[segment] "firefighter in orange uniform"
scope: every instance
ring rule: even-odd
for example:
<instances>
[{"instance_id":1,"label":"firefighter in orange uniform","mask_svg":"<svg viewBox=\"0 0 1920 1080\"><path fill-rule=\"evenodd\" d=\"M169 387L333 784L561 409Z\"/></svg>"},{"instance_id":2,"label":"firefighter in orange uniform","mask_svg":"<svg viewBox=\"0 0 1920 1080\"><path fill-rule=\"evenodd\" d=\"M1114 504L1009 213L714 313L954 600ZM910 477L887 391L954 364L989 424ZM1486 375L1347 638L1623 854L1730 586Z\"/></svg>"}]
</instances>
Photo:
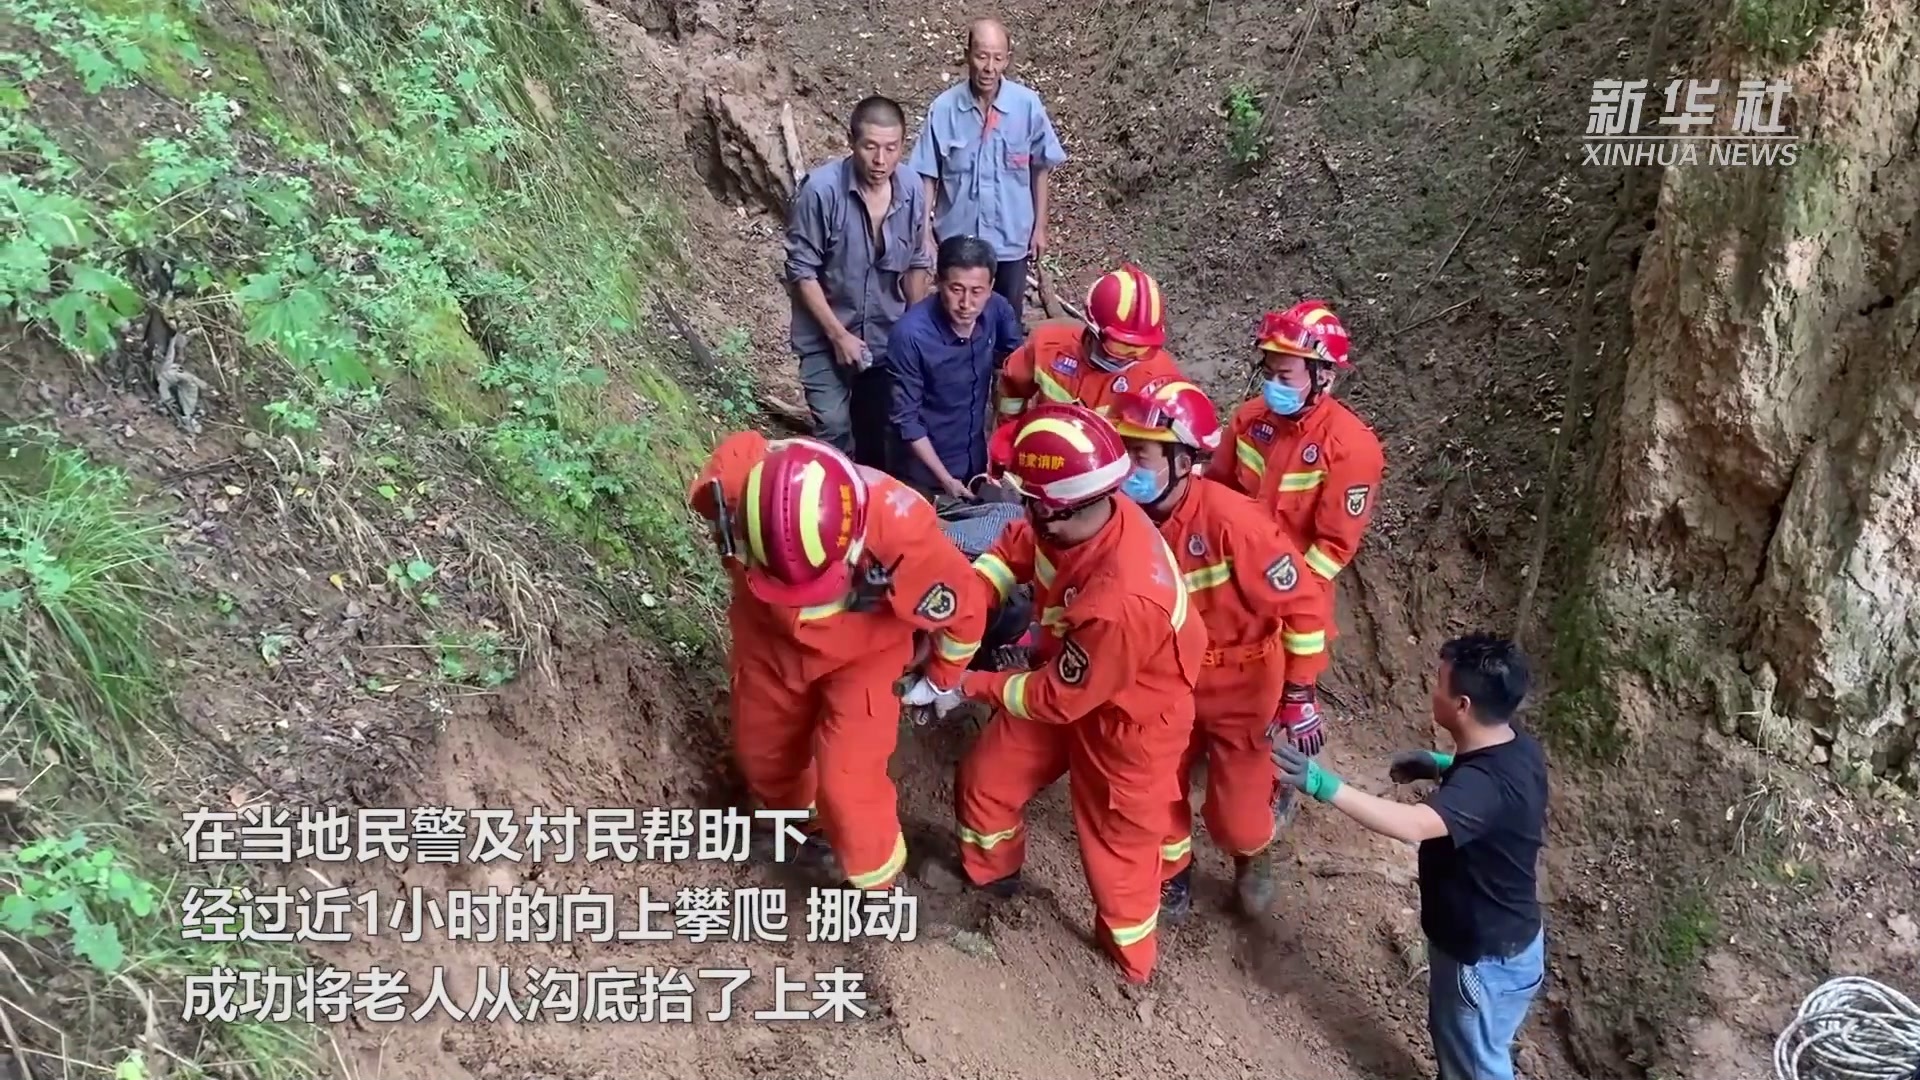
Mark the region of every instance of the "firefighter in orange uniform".
<instances>
[{"instance_id":1,"label":"firefighter in orange uniform","mask_svg":"<svg viewBox=\"0 0 1920 1080\"><path fill-rule=\"evenodd\" d=\"M1032 670L967 674L959 693L994 706L994 715L958 769L956 792L962 864L970 882L1006 896L1017 888L1026 847L1023 808L1037 793L1067 774L1078 840L1098 922L1097 935L1130 984L1147 982L1156 960L1161 848L1177 793L1175 771L1193 730L1193 691L1207 643L1203 622L1191 609L1175 558L1139 506L1114 495L1132 466L1111 424L1082 405L1044 403L1021 418L1006 482L1023 498L1029 517L1014 522L973 566L1004 597L1018 581L1032 581L1043 630ZM950 710L957 700L936 703L936 712Z\"/></svg>"},{"instance_id":2,"label":"firefighter in orange uniform","mask_svg":"<svg viewBox=\"0 0 1920 1080\"><path fill-rule=\"evenodd\" d=\"M1223 441L1215 406L1197 386L1179 379L1158 379L1118 397L1114 423L1135 464L1121 492L1142 506L1180 562L1189 596L1206 625L1210 644L1195 693L1195 732L1178 773L1181 791L1173 809L1173 827L1163 847L1162 915L1177 922L1191 911L1191 808L1187 796L1191 768L1203 754L1208 765L1204 815L1209 833L1235 860L1237 897L1247 914L1263 913L1273 901L1276 776L1267 729L1278 712L1286 683L1312 685L1324 665L1325 583L1305 570L1302 554L1250 497L1195 473Z\"/></svg>"},{"instance_id":3,"label":"firefighter in orange uniform","mask_svg":"<svg viewBox=\"0 0 1920 1080\"><path fill-rule=\"evenodd\" d=\"M996 465L1005 467L1007 445L1014 429L1013 421L1039 401L1078 402L1107 417L1114 395L1155 377L1180 374L1172 356L1163 348L1166 339L1164 302L1158 282L1140 268L1129 264L1102 276L1088 291L1084 324L1053 320L1036 326L1023 345L1008 356L1000 376L997 412L1000 421L989 456Z\"/></svg>"},{"instance_id":4,"label":"firefighter in orange uniform","mask_svg":"<svg viewBox=\"0 0 1920 1080\"><path fill-rule=\"evenodd\" d=\"M1244 403L1234 412L1225 437L1233 452L1216 454L1205 475L1227 483L1262 503L1292 541L1302 547L1306 568L1326 582L1324 624L1329 640L1336 634L1334 579L1354 557L1375 510L1384 469L1383 449L1372 429L1330 392L1338 373L1351 369L1348 332L1322 300L1305 300L1284 312L1266 313L1255 340L1263 377L1261 396ZM1286 732L1303 752L1315 757L1325 744L1313 681L1289 678L1272 733ZM1293 806L1290 788L1284 790L1278 816L1284 823Z\"/></svg>"},{"instance_id":5,"label":"firefighter in orange uniform","mask_svg":"<svg viewBox=\"0 0 1920 1080\"><path fill-rule=\"evenodd\" d=\"M813 438L770 441L750 430L723 439L691 486L689 504L711 522L734 588L729 608L732 735L737 759L753 796L770 809L816 809L819 828L853 888L887 889L906 864L906 848L887 767L897 740L901 701L893 686L914 661L916 629L930 632L924 679L942 688L954 686L979 646L991 597L963 554L943 536L931 504L911 488Z\"/></svg>"}]
</instances>

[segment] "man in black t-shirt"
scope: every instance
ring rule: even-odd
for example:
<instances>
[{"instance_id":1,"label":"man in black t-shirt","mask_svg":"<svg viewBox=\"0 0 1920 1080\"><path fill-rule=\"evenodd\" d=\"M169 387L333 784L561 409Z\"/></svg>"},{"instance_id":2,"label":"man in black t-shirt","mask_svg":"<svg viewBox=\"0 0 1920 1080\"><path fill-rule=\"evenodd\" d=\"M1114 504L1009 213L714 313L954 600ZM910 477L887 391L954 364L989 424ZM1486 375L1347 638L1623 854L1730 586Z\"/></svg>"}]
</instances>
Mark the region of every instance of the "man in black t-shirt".
<instances>
[{"instance_id":1,"label":"man in black t-shirt","mask_svg":"<svg viewBox=\"0 0 1920 1080\"><path fill-rule=\"evenodd\" d=\"M1529 686L1528 664L1513 642L1474 633L1444 644L1431 701L1433 720L1453 737L1456 752L1406 751L1394 755L1389 775L1396 783L1437 779L1441 783L1422 804L1403 804L1358 791L1285 743L1275 743L1281 782L1335 807L1372 831L1418 845L1421 923L1429 947L1429 1024L1441 1080L1513 1080L1511 1045L1545 977L1544 930L1537 890L1537 857L1544 840L1548 789L1546 760L1539 742L1510 723Z\"/></svg>"}]
</instances>

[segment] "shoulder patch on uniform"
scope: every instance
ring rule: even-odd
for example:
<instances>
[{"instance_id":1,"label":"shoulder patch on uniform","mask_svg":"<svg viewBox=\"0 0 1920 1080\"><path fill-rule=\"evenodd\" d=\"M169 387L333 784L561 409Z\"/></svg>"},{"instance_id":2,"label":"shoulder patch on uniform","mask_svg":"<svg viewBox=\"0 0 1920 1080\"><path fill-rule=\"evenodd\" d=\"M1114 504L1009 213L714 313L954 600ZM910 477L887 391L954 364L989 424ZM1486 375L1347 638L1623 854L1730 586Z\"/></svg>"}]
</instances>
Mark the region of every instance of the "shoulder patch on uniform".
<instances>
[{"instance_id":1,"label":"shoulder patch on uniform","mask_svg":"<svg viewBox=\"0 0 1920 1080\"><path fill-rule=\"evenodd\" d=\"M1271 443L1275 434L1275 428L1270 422L1261 421L1252 426L1251 434L1256 441L1263 444Z\"/></svg>"},{"instance_id":2,"label":"shoulder patch on uniform","mask_svg":"<svg viewBox=\"0 0 1920 1080\"><path fill-rule=\"evenodd\" d=\"M1264 576L1268 583L1278 591L1286 592L1291 590L1297 585L1299 577L1297 568L1292 554L1283 554L1265 569Z\"/></svg>"},{"instance_id":3,"label":"shoulder patch on uniform","mask_svg":"<svg viewBox=\"0 0 1920 1080\"><path fill-rule=\"evenodd\" d=\"M1061 604L1062 608L1070 607L1078 594L1077 588L1069 586L1065 589L1062 595Z\"/></svg>"},{"instance_id":4,"label":"shoulder patch on uniform","mask_svg":"<svg viewBox=\"0 0 1920 1080\"><path fill-rule=\"evenodd\" d=\"M1074 376L1078 370L1078 360L1071 356L1061 356L1054 359L1051 363L1052 369L1061 375Z\"/></svg>"},{"instance_id":5,"label":"shoulder patch on uniform","mask_svg":"<svg viewBox=\"0 0 1920 1080\"><path fill-rule=\"evenodd\" d=\"M1197 558L1204 557L1207 552L1207 544L1203 537L1198 534L1193 534L1188 538L1187 547L1190 556Z\"/></svg>"},{"instance_id":6,"label":"shoulder patch on uniform","mask_svg":"<svg viewBox=\"0 0 1920 1080\"><path fill-rule=\"evenodd\" d=\"M1347 512L1350 517L1358 518L1362 516L1366 509L1370 493L1370 485L1356 485L1347 488L1345 504Z\"/></svg>"},{"instance_id":7,"label":"shoulder patch on uniform","mask_svg":"<svg viewBox=\"0 0 1920 1080\"><path fill-rule=\"evenodd\" d=\"M1304 449L1302 453L1302 460L1309 465L1315 464L1319 460L1320 454L1320 446L1316 443L1309 443Z\"/></svg>"},{"instance_id":8,"label":"shoulder patch on uniform","mask_svg":"<svg viewBox=\"0 0 1920 1080\"><path fill-rule=\"evenodd\" d=\"M943 621L952 617L957 609L957 596L954 590L944 583L936 583L923 595L913 612L918 616L933 621Z\"/></svg>"},{"instance_id":9,"label":"shoulder patch on uniform","mask_svg":"<svg viewBox=\"0 0 1920 1080\"><path fill-rule=\"evenodd\" d=\"M1062 650L1057 659L1057 667L1061 680L1069 685L1077 686L1082 684L1086 677L1090 661L1088 654L1076 641L1069 637L1063 641Z\"/></svg>"},{"instance_id":10,"label":"shoulder patch on uniform","mask_svg":"<svg viewBox=\"0 0 1920 1080\"><path fill-rule=\"evenodd\" d=\"M1128 386L1127 378L1123 375L1118 377L1113 381L1112 388L1115 393L1126 393Z\"/></svg>"}]
</instances>

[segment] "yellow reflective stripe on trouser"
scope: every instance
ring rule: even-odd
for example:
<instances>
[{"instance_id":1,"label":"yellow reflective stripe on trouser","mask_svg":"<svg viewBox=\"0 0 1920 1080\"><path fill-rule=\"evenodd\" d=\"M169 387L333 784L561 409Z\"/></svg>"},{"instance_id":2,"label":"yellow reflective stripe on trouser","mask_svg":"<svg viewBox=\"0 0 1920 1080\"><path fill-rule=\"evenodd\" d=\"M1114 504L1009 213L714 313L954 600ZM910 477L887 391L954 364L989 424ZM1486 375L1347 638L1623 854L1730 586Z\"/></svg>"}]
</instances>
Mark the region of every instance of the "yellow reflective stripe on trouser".
<instances>
[{"instance_id":1,"label":"yellow reflective stripe on trouser","mask_svg":"<svg viewBox=\"0 0 1920 1080\"><path fill-rule=\"evenodd\" d=\"M1063 403L1071 403L1076 400L1074 395L1044 370L1037 370L1035 374L1036 384L1041 394L1053 401Z\"/></svg>"},{"instance_id":2,"label":"yellow reflective stripe on trouser","mask_svg":"<svg viewBox=\"0 0 1920 1080\"><path fill-rule=\"evenodd\" d=\"M1294 632L1288 631L1283 633L1284 650L1289 654L1299 656L1309 656L1321 653L1325 646L1325 631L1303 632Z\"/></svg>"},{"instance_id":3,"label":"yellow reflective stripe on trouser","mask_svg":"<svg viewBox=\"0 0 1920 1080\"><path fill-rule=\"evenodd\" d=\"M999 597L1004 600L1010 593L1016 582L1010 567L999 557L991 553L984 553L975 559L972 564L975 571L988 580L995 589Z\"/></svg>"},{"instance_id":4,"label":"yellow reflective stripe on trouser","mask_svg":"<svg viewBox=\"0 0 1920 1080\"><path fill-rule=\"evenodd\" d=\"M1326 475L1324 469L1307 472L1291 472L1282 474L1277 490L1285 492L1299 492L1312 490L1320 486Z\"/></svg>"},{"instance_id":5,"label":"yellow reflective stripe on trouser","mask_svg":"<svg viewBox=\"0 0 1920 1080\"><path fill-rule=\"evenodd\" d=\"M1231 560L1227 559L1215 564L1190 571L1183 576L1189 591L1201 591L1224 584L1231 579Z\"/></svg>"},{"instance_id":6,"label":"yellow reflective stripe on trouser","mask_svg":"<svg viewBox=\"0 0 1920 1080\"><path fill-rule=\"evenodd\" d=\"M1246 439L1236 439L1235 453L1239 464L1249 469L1257 475L1263 475L1265 467L1264 457L1258 449Z\"/></svg>"},{"instance_id":7,"label":"yellow reflective stripe on trouser","mask_svg":"<svg viewBox=\"0 0 1920 1080\"><path fill-rule=\"evenodd\" d=\"M1018 835L1021 827L1018 825L1002 831L990 833L980 833L962 825L959 829L960 839L963 844L971 844L984 850L989 850L1001 843L1012 839Z\"/></svg>"},{"instance_id":8,"label":"yellow reflective stripe on trouser","mask_svg":"<svg viewBox=\"0 0 1920 1080\"><path fill-rule=\"evenodd\" d=\"M881 867L868 873L860 874L849 874L848 880L855 888L862 889L874 888L898 875L905 866L908 852L903 834L898 836L891 855Z\"/></svg>"},{"instance_id":9,"label":"yellow reflective stripe on trouser","mask_svg":"<svg viewBox=\"0 0 1920 1080\"><path fill-rule=\"evenodd\" d=\"M1161 848L1161 857L1164 862L1174 862L1190 854L1192 846L1192 838L1190 834L1175 842L1163 844Z\"/></svg>"},{"instance_id":10,"label":"yellow reflective stripe on trouser","mask_svg":"<svg viewBox=\"0 0 1920 1080\"><path fill-rule=\"evenodd\" d=\"M942 659L955 664L969 662L977 652L981 643L960 641L945 631L940 631L934 638L936 650Z\"/></svg>"},{"instance_id":11,"label":"yellow reflective stripe on trouser","mask_svg":"<svg viewBox=\"0 0 1920 1080\"><path fill-rule=\"evenodd\" d=\"M1153 933L1156 927L1158 914L1157 910L1143 922L1129 926L1116 926L1109 928L1116 946L1125 947L1139 943Z\"/></svg>"},{"instance_id":12,"label":"yellow reflective stripe on trouser","mask_svg":"<svg viewBox=\"0 0 1920 1080\"><path fill-rule=\"evenodd\" d=\"M1304 552L1304 557L1310 568L1327 580L1332 580L1343 569L1343 565L1322 551L1315 543Z\"/></svg>"},{"instance_id":13,"label":"yellow reflective stripe on trouser","mask_svg":"<svg viewBox=\"0 0 1920 1080\"><path fill-rule=\"evenodd\" d=\"M1022 719L1030 719L1024 694L1032 672L1020 672L1011 677L1005 685L1002 692L1002 703L1007 712Z\"/></svg>"}]
</instances>

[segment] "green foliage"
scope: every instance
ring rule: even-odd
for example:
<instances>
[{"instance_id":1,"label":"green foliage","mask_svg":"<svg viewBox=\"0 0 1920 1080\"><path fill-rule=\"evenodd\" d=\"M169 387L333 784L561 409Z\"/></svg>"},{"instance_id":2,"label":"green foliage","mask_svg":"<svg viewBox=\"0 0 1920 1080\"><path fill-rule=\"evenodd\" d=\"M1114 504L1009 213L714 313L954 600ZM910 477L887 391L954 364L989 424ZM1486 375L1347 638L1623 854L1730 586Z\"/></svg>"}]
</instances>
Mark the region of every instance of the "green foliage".
<instances>
[{"instance_id":1,"label":"green foliage","mask_svg":"<svg viewBox=\"0 0 1920 1080\"><path fill-rule=\"evenodd\" d=\"M0 476L0 658L0 712L24 718L26 738L110 782L133 775L135 738L161 704L163 689L152 649L165 630L158 614L170 566L160 523L134 509L124 475L93 465L80 451L55 445L39 430L16 428L0 433L11 448Z\"/></svg>"},{"instance_id":2,"label":"green foliage","mask_svg":"<svg viewBox=\"0 0 1920 1080\"><path fill-rule=\"evenodd\" d=\"M1242 168L1257 165L1264 156L1265 140L1263 133L1265 118L1257 91L1247 84L1236 84L1229 89L1224 103L1227 125L1227 151L1230 161Z\"/></svg>"},{"instance_id":3,"label":"green foliage","mask_svg":"<svg viewBox=\"0 0 1920 1080\"><path fill-rule=\"evenodd\" d=\"M77 831L63 839L42 839L14 853L0 853L0 877L9 880L15 891L0 900L0 929L29 938L46 937L64 929L71 950L104 973L115 973L126 965L126 951L117 920L148 918L156 908L157 888L137 875L112 848L89 848L87 834Z\"/></svg>"},{"instance_id":4,"label":"green foliage","mask_svg":"<svg viewBox=\"0 0 1920 1080\"><path fill-rule=\"evenodd\" d=\"M1734 0L1731 13L1732 24L1738 36L1758 55L1778 63L1793 63L1805 57L1824 31L1837 22L1845 7L1837 0Z\"/></svg>"}]
</instances>

